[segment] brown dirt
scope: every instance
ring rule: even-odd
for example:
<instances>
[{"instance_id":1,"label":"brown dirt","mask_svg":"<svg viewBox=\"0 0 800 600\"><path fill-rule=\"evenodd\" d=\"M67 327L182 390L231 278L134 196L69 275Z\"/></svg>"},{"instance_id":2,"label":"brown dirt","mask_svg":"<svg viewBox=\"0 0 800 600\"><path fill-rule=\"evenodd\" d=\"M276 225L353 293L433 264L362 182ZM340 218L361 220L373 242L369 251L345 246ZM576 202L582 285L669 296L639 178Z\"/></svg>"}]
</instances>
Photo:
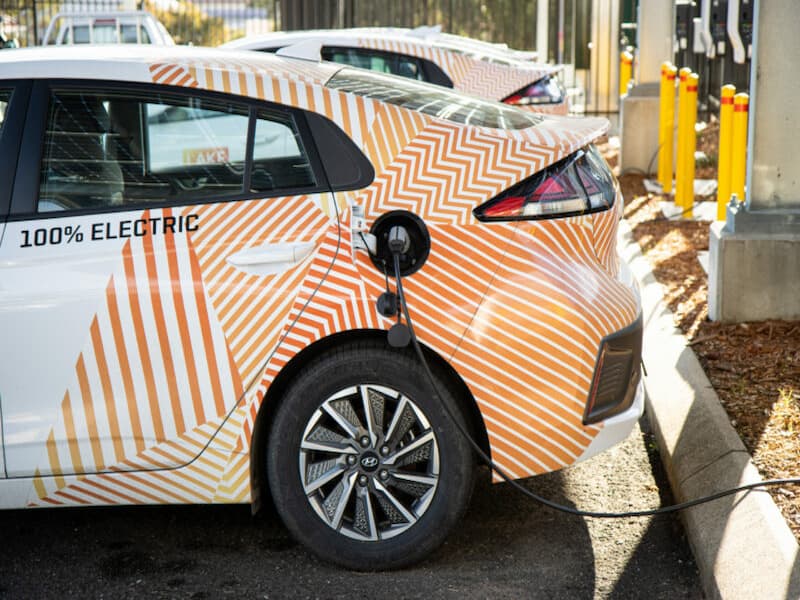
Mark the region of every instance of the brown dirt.
<instances>
[{"instance_id":1,"label":"brown dirt","mask_svg":"<svg viewBox=\"0 0 800 600\"><path fill-rule=\"evenodd\" d=\"M697 259L698 252L708 249L709 222L665 220L661 214L659 204L666 197L645 193L642 175L626 175L619 178L626 204L625 215L642 250L653 266L654 275L665 287L665 301L674 313L676 322L688 338L730 418L764 479L800 477L800 321L770 321L730 324L709 322L707 310L707 277ZM768 489L800 542L800 486L785 486ZM717 127L713 122L698 138L698 148L715 161ZM697 177L714 178L717 171L713 163L697 171ZM607 146L600 146L612 155Z\"/></svg>"}]
</instances>

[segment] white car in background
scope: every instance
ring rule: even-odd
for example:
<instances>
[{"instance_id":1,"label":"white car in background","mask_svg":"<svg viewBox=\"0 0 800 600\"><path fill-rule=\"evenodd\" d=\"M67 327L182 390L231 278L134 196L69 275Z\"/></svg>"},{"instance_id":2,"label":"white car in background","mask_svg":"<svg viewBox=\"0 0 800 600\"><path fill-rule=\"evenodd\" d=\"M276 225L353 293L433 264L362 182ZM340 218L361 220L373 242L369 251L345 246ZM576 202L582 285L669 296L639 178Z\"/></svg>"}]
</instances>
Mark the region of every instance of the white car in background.
<instances>
[{"instance_id":1,"label":"white car in background","mask_svg":"<svg viewBox=\"0 0 800 600\"><path fill-rule=\"evenodd\" d=\"M568 114L569 108L566 91L558 79L562 66L533 63L515 58L505 50L499 49L481 51L473 47L467 49L456 47L454 42L417 34L410 30L383 28L364 28L360 29L321 30L272 33L241 38L224 44L225 48L274 52L292 46L305 47L302 51L305 57L308 44L319 43L321 59L380 72L388 73L452 88L488 100L499 101L539 113Z\"/></svg>"},{"instance_id":2,"label":"white car in background","mask_svg":"<svg viewBox=\"0 0 800 600\"><path fill-rule=\"evenodd\" d=\"M174 45L174 41L162 23L147 11L104 11L102 12L60 12L51 21L44 35L44 45L100 44L139 44Z\"/></svg>"},{"instance_id":3,"label":"white car in background","mask_svg":"<svg viewBox=\"0 0 800 600\"><path fill-rule=\"evenodd\" d=\"M428 40L443 47L449 47L457 51L473 54L478 58L491 62L495 60L502 61L525 61L538 62L538 52L514 49L503 43L489 42L464 36L442 32L441 24L434 26L422 26L414 28L391 28L387 30ZM374 28L376 32L383 28Z\"/></svg>"}]
</instances>

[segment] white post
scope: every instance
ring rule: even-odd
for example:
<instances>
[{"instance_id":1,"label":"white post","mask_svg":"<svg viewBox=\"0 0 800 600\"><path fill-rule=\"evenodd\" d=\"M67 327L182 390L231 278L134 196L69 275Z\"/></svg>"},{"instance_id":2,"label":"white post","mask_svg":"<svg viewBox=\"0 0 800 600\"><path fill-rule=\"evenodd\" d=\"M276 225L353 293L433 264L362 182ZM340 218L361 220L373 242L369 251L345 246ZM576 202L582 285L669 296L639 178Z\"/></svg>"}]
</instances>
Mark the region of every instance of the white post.
<instances>
[{"instance_id":1,"label":"white post","mask_svg":"<svg viewBox=\"0 0 800 600\"><path fill-rule=\"evenodd\" d=\"M549 25L549 4L548 0L537 0L537 20L536 43L536 48L538 55L538 60L544 63L548 62L548 47Z\"/></svg>"},{"instance_id":2,"label":"white post","mask_svg":"<svg viewBox=\"0 0 800 600\"><path fill-rule=\"evenodd\" d=\"M661 0L640 0L639 8L637 34L638 46L638 65L636 80L638 84L660 82L660 68L663 61L672 60L673 53L674 3Z\"/></svg>"}]
</instances>

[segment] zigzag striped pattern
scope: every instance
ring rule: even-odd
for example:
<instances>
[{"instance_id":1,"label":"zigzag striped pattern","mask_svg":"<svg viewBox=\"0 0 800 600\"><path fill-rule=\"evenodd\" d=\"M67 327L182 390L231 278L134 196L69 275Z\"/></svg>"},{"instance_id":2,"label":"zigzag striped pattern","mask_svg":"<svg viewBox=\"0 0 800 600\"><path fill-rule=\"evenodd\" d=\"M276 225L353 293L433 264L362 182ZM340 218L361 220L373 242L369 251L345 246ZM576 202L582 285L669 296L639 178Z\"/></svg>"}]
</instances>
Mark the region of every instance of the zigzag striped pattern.
<instances>
[{"instance_id":1,"label":"zigzag striped pattern","mask_svg":"<svg viewBox=\"0 0 800 600\"><path fill-rule=\"evenodd\" d=\"M241 482L241 468L235 469L237 460L241 463L241 456L234 453L236 436L242 427L243 412L237 409L227 421L227 426L217 434L212 445L206 448L210 434L217 430L223 419L216 419L178 437L167 445L175 451L184 453L183 463L192 455L197 456L195 461L182 468L165 471L154 470L131 472L120 472L50 478L40 478L38 472L34 484L36 499L30 501L29 506L143 504L196 504L224 501L247 501L249 497L249 481Z\"/></svg>"},{"instance_id":2,"label":"zigzag striped pattern","mask_svg":"<svg viewBox=\"0 0 800 600\"><path fill-rule=\"evenodd\" d=\"M422 130L375 180L363 197L367 216L373 219L390 209L406 209L419 214L423 219L441 223L464 224L475 222L472 211L475 207L516 182L527 177L556 159L552 149L512 142L454 123L435 121Z\"/></svg>"},{"instance_id":3,"label":"zigzag striped pattern","mask_svg":"<svg viewBox=\"0 0 800 600\"><path fill-rule=\"evenodd\" d=\"M338 92L319 84L320 70L327 71L329 66L315 63L304 68L298 66L299 72L286 78L274 77L255 61L249 64L248 71L244 74L233 67L215 63L199 63L195 61L183 65L175 63L159 63L150 67L154 83L167 83L177 85L185 78L174 76L177 72L190 74L184 85L196 84L202 88L254 97L314 111L325 114L344 129L363 149L373 127L377 109L376 102L356 95ZM562 120L551 121L547 119L537 126L519 130L503 130L479 127L493 137L512 138L552 150L556 147L560 153L571 153L604 133L608 127L608 120L592 118L572 118L567 127ZM248 61L237 61L244 64Z\"/></svg>"},{"instance_id":4,"label":"zigzag striped pattern","mask_svg":"<svg viewBox=\"0 0 800 600\"><path fill-rule=\"evenodd\" d=\"M434 246L424 269L406 280L406 291L414 300L410 307L415 326L427 334L426 343L445 357L452 354L470 323L487 289L507 243L510 228L502 226L489 227L486 232L473 228L433 225L431 229L432 238L438 241ZM286 336L270 362L259 390L260 397L265 394L271 382L297 353L315 341L336 333L356 329L388 329L395 321L377 316L374 301L385 288L384 280L363 252L357 253L355 263L349 251L351 236L345 222L340 249L337 256L336 232L332 230L321 247L288 320L296 323L284 332ZM316 289L313 305L306 307L307 300Z\"/></svg>"},{"instance_id":5,"label":"zigzag striped pattern","mask_svg":"<svg viewBox=\"0 0 800 600\"><path fill-rule=\"evenodd\" d=\"M621 285L609 278L598 278L590 229L581 225L543 221L530 225L520 225L514 233L501 267L496 274L488 297L480 307L474 323L451 361L468 384L479 404L488 431L494 459L513 477L523 477L550 471L572 464L582 453L599 430L596 426L584 427L581 422L600 339L608 333L630 324L636 315L637 307ZM586 299L595 295L595 304L603 310L586 311Z\"/></svg>"},{"instance_id":6,"label":"zigzag striped pattern","mask_svg":"<svg viewBox=\"0 0 800 600\"><path fill-rule=\"evenodd\" d=\"M557 153L562 158L576 151L606 133L609 124L607 119L579 117L545 117L538 125L520 130L504 130L498 134L523 141L534 146L542 146ZM489 132L496 132L490 128Z\"/></svg>"},{"instance_id":7,"label":"zigzag striped pattern","mask_svg":"<svg viewBox=\"0 0 800 600\"><path fill-rule=\"evenodd\" d=\"M364 281L352 262L351 250L352 240L347 223L342 223L341 235L337 227L332 227L327 233L308 271L307 276L298 292L282 333L282 341L270 361L258 391L259 399L263 396L272 380L296 354L314 342L335 333L357 329L374 329L379 327L372 296L367 293ZM313 294L313 302L309 301ZM320 287L322 280L325 285Z\"/></svg>"},{"instance_id":8,"label":"zigzag striped pattern","mask_svg":"<svg viewBox=\"0 0 800 600\"><path fill-rule=\"evenodd\" d=\"M616 277L619 271L620 264L617 249L616 235L618 223L622 217L624 206L624 202L621 191L617 190L614 209L597 213L593 217L594 221L593 234L594 247L599 261L611 275Z\"/></svg>"},{"instance_id":9,"label":"zigzag striped pattern","mask_svg":"<svg viewBox=\"0 0 800 600\"><path fill-rule=\"evenodd\" d=\"M357 43L360 47L399 53L429 60L441 68L452 79L454 89L487 99L499 101L547 75L557 72L557 68L542 65L538 67L495 63L434 46L423 40L408 39L403 41L376 37L358 38ZM567 101L554 106L540 105L531 105L520 107L533 112L566 115L569 109Z\"/></svg>"},{"instance_id":10,"label":"zigzag striped pattern","mask_svg":"<svg viewBox=\"0 0 800 600\"><path fill-rule=\"evenodd\" d=\"M227 413L241 393L239 375L232 367L224 335L209 312L205 292L183 275L197 268L197 259L183 235L167 233L163 235L132 238L124 244L120 262L107 287L105 304L92 321L88 340L76 363L73 380L68 386L61 404L59 421L47 438L47 461L39 470L41 474L64 474L177 466L185 460L182 455L172 453L169 442L191 430ZM172 211L144 211L142 219L171 217ZM189 326L190 322L207 324L200 332ZM147 451L157 446L161 449L155 453Z\"/></svg>"},{"instance_id":11,"label":"zigzag striped pattern","mask_svg":"<svg viewBox=\"0 0 800 600\"><path fill-rule=\"evenodd\" d=\"M574 462L585 450L601 426L583 426L581 422L600 338L628 324L636 317L637 306L624 289L610 278L598 278L592 238L592 217L572 219L569 226L544 222L516 227L506 225L430 227L433 240L438 240L425 268L408 279L405 285L414 322L421 340L441 355L448 356L479 402L497 464L516 477L523 477L561 468ZM340 299L309 315L302 314L269 367L260 389L261 395L286 363L312 340L346 329L359 321ZM341 294L363 304L383 291L383 280L363 256L359 255L360 278L342 279L333 302ZM606 314L588 314L584 307L587 298L596 294L597 305L610 308ZM335 276L351 270L344 256L333 265ZM307 287L317 286L323 269L308 280Z\"/></svg>"},{"instance_id":12,"label":"zigzag striped pattern","mask_svg":"<svg viewBox=\"0 0 800 600\"><path fill-rule=\"evenodd\" d=\"M524 105L517 105L516 107L522 110L525 110L539 114L546 114L560 116L565 116L569 114L570 106L568 100L557 104Z\"/></svg>"},{"instance_id":13,"label":"zigzag striped pattern","mask_svg":"<svg viewBox=\"0 0 800 600\"><path fill-rule=\"evenodd\" d=\"M501 100L527 86L554 71L554 69L538 69L517 67L479 60L475 60L473 66L465 77L459 82L457 89L486 99Z\"/></svg>"},{"instance_id":14,"label":"zigzag striped pattern","mask_svg":"<svg viewBox=\"0 0 800 600\"><path fill-rule=\"evenodd\" d=\"M360 47L398 53L427 59L439 66L453 81L455 89L461 89L460 85L477 61L464 54L460 54L446 49L435 47L426 42L410 38L402 41L377 37L360 38L357 42Z\"/></svg>"},{"instance_id":15,"label":"zigzag striped pattern","mask_svg":"<svg viewBox=\"0 0 800 600\"><path fill-rule=\"evenodd\" d=\"M364 152L371 160L376 173L381 177L387 171L400 153L419 133L425 126L431 122L432 118L421 113L405 110L393 105L386 104L380 107L376 114L370 133L364 143Z\"/></svg>"},{"instance_id":16,"label":"zigzag striped pattern","mask_svg":"<svg viewBox=\"0 0 800 600\"><path fill-rule=\"evenodd\" d=\"M245 249L279 243L316 241L328 226L329 219L321 209L321 196L297 196L262 200L204 205L193 208L203 224L190 237L199 261L198 279L204 282L215 313L226 336L236 368L246 386L262 374L268 356L276 344L284 321L289 312L297 289L306 277L307 265L287 270L277 275L251 275L229 264L226 258Z\"/></svg>"},{"instance_id":17,"label":"zigzag striped pattern","mask_svg":"<svg viewBox=\"0 0 800 600\"><path fill-rule=\"evenodd\" d=\"M353 254L348 210L341 213L341 228L331 222L334 204L362 202L369 220L391 209L407 209L423 217L432 233L432 251L425 268L404 282L419 337L455 367L479 403L497 463L517 477L564 467L582 454L600 428L580 425L600 338L635 319L636 303L611 276L617 271L613 240L618 210L573 219L514 224L478 224L471 209L512 184L575 151L604 131L607 123L592 118L570 122L550 118L529 129L504 131L462 126L318 86L319 64L270 78L258 63L236 59L230 63L157 64L151 67L152 80L248 95L323 112L350 132L376 167L376 180L366 190L336 194L336 198L302 196L195 206L181 209L180 215L197 214L202 227L188 235L130 239L109 282L105 306L99 310L64 396L35 485L34 505L177 502L241 502L250 499L250 446L254 424L266 391L280 370L304 347L331 334L354 329L387 329L391 322L378 316L373 302L385 284L364 253ZM271 243L313 240L319 245L313 257L285 273L260 278L233 268L226 260L234 252ZM191 464L168 471L148 470L181 465L199 455ZM585 310L589 297L603 310ZM116 471L75 476L79 471ZM190 322L203 324L198 330L183 326Z\"/></svg>"}]
</instances>

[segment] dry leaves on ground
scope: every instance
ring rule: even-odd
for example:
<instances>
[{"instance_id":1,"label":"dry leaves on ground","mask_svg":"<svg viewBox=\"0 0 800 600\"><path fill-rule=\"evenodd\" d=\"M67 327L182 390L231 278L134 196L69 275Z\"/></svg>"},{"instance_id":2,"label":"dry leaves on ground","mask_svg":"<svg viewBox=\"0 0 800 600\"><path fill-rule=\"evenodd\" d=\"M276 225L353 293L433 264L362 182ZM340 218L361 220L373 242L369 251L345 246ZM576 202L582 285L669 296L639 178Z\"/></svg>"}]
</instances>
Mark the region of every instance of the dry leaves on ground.
<instances>
[{"instance_id":1,"label":"dry leaves on ground","mask_svg":"<svg viewBox=\"0 0 800 600\"><path fill-rule=\"evenodd\" d=\"M653 266L654 275L665 287L665 301L675 315L676 322L686 335L730 417L732 424L742 439L764 479L800 477L800 321L770 321L736 324L722 324L709 321L707 313L707 277L697 259L698 252L708 249L709 222L677 221L664 219L659 204L665 197L646 193L641 175L624 175L620 180L626 203L625 216L633 230L634 236ZM796 537L800 540L800 486L770 487L770 494L782 511Z\"/></svg>"}]
</instances>

